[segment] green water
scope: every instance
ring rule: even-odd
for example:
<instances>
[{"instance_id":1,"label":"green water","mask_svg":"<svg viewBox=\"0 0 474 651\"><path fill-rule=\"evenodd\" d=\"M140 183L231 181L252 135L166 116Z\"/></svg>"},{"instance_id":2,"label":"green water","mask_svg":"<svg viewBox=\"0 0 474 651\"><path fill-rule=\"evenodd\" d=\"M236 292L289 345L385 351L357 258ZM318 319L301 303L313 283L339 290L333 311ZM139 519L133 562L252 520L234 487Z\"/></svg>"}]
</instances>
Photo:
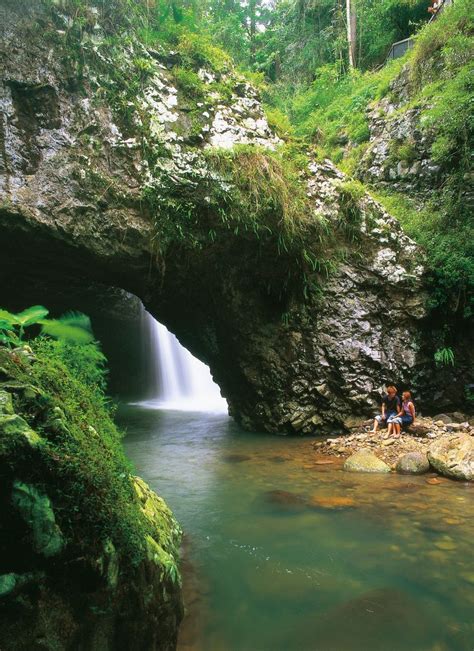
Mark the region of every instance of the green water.
<instances>
[{"instance_id":1,"label":"green water","mask_svg":"<svg viewBox=\"0 0 474 651\"><path fill-rule=\"evenodd\" d=\"M128 406L120 409L119 423L129 431L124 444L139 473L165 498L187 533L183 571L187 612L180 638L180 649L246 651L472 651L474 647L474 485L443 480L439 485L426 484L426 477L376 476L343 472L339 464L318 464L309 439L295 439L242 432L227 416L152 410Z\"/></svg>"}]
</instances>

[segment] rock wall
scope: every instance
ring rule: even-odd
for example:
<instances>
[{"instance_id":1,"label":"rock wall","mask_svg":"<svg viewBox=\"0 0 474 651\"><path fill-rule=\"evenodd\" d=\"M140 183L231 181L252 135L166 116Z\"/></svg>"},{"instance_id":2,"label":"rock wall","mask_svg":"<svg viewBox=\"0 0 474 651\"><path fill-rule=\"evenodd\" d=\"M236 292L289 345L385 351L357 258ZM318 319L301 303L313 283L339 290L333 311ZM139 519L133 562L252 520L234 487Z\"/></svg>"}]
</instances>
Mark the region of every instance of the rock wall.
<instances>
[{"instance_id":1,"label":"rock wall","mask_svg":"<svg viewBox=\"0 0 474 651\"><path fill-rule=\"evenodd\" d=\"M274 246L265 247L249 233L216 226L216 213L209 209L209 188L218 190L223 200L217 211L223 217L230 185L208 166L207 150L251 143L272 152L280 141L269 129L255 90L226 63L219 66L185 62L179 54L147 49L132 38L112 47L94 14L78 36L70 17L26 3L1 0L1 54L4 74L0 91L2 111L0 241L2 286L9 287L23 270L48 284L95 283L131 291L198 356L209 365L235 417L245 426L276 432L323 432L347 423L356 413L373 411L386 380L413 385L422 374L426 360L421 349L419 324L424 315L421 255L392 218L364 193L349 196L345 177L328 162L312 160L300 174L312 203L308 214L300 216L310 224L322 220L340 242L329 274L318 268L306 270L305 284L286 286L292 262ZM190 245L179 236L191 221L200 230ZM316 252L324 247L310 227L305 245ZM130 88L122 80L140 80Z\"/></svg>"},{"instance_id":2,"label":"rock wall","mask_svg":"<svg viewBox=\"0 0 474 651\"><path fill-rule=\"evenodd\" d=\"M433 143L433 134L423 128L421 123L422 105L411 106L410 99L409 67L405 67L401 74L392 82L389 94L370 108L368 113L370 134L370 144L361 161L357 174L360 179L379 187L408 192L414 195L427 192L440 185L442 178L442 169L431 158L431 147Z\"/></svg>"}]
</instances>

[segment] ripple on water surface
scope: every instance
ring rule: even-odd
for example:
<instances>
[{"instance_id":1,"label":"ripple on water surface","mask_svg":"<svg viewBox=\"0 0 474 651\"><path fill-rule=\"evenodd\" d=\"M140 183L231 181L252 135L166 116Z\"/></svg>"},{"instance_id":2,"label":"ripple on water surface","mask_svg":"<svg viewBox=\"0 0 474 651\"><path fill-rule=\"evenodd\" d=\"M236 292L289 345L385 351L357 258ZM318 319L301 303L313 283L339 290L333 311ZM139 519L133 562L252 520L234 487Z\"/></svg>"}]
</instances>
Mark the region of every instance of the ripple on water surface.
<instances>
[{"instance_id":1,"label":"ripple on water surface","mask_svg":"<svg viewBox=\"0 0 474 651\"><path fill-rule=\"evenodd\" d=\"M441 480L439 484L429 484L423 476L344 474L338 460L316 459L309 440L243 433L232 420L221 414L164 411L128 406L119 410L119 422L127 431L125 446L139 473L167 500L186 532L185 594L189 611L180 638L180 649L246 651L471 651L474 647L474 556L472 550L474 527L474 485Z\"/></svg>"}]
</instances>

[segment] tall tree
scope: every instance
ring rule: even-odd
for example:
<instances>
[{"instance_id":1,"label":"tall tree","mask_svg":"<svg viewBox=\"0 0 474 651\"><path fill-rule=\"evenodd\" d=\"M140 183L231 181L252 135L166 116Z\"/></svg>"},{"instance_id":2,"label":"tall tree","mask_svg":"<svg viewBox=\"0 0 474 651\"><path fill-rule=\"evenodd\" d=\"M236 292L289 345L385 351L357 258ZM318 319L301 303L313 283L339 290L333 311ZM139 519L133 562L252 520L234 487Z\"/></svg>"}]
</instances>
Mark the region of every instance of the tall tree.
<instances>
[{"instance_id":1,"label":"tall tree","mask_svg":"<svg viewBox=\"0 0 474 651\"><path fill-rule=\"evenodd\" d=\"M357 34L357 29L355 5L352 0L346 0L347 35L348 45L348 54L349 64L351 68L356 68L356 56Z\"/></svg>"}]
</instances>

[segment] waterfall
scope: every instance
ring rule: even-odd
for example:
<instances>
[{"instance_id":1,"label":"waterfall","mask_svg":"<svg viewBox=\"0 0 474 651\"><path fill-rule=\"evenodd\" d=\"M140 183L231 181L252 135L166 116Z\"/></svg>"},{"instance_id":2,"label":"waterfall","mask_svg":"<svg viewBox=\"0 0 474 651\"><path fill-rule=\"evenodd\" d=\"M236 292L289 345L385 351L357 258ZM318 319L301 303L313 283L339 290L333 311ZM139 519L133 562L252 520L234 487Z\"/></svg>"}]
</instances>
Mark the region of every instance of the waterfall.
<instances>
[{"instance_id":1,"label":"waterfall","mask_svg":"<svg viewBox=\"0 0 474 651\"><path fill-rule=\"evenodd\" d=\"M192 355L164 325L156 321L148 312L144 312L144 322L143 326L144 342L150 357L150 390L148 398L140 403L149 406L155 406L159 408L193 411L227 411L227 404L220 394L219 386L213 381L209 368L203 363Z\"/></svg>"}]
</instances>

